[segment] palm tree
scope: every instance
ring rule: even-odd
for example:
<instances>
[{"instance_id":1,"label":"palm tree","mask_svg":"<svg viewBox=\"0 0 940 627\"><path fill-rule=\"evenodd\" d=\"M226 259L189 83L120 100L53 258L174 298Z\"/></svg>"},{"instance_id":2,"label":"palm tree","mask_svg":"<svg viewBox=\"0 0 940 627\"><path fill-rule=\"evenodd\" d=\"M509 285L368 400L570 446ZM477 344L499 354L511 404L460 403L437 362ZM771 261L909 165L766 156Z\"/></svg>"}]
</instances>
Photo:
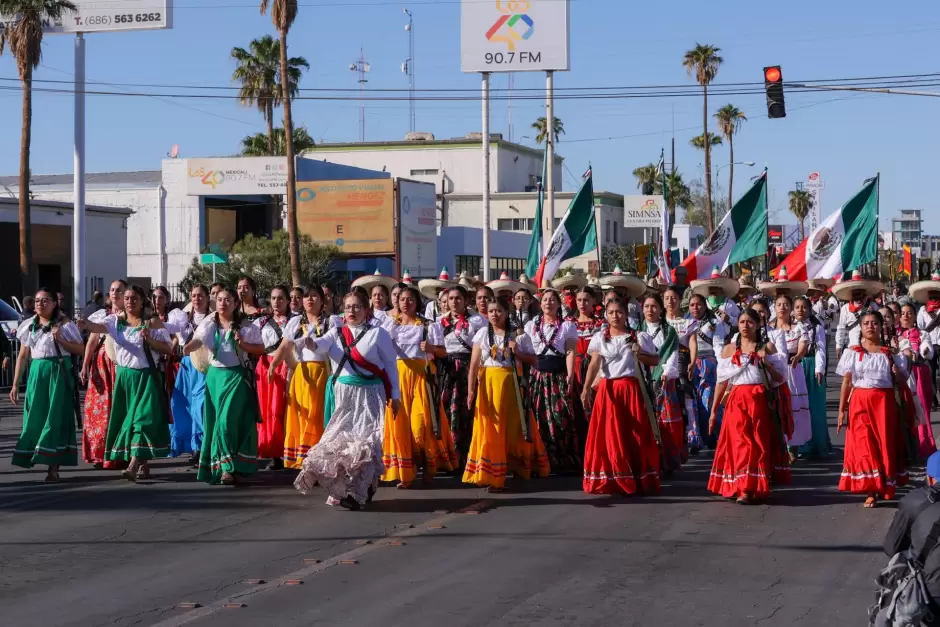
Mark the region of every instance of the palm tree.
<instances>
[{"instance_id":1,"label":"palm tree","mask_svg":"<svg viewBox=\"0 0 940 627\"><path fill-rule=\"evenodd\" d=\"M270 141L267 155L275 155L273 124L274 109L282 104L283 94L280 82L281 65L280 60L280 42L268 34L249 43L249 51L239 47L232 48L231 55L237 64L232 76L233 80L241 83L238 95L239 101L242 105L255 107L261 112L268 129L266 136ZM302 57L290 57L288 61L288 88L291 98L296 97L298 90L298 85L303 69L309 69L309 63Z\"/></svg>"},{"instance_id":2,"label":"palm tree","mask_svg":"<svg viewBox=\"0 0 940 627\"><path fill-rule=\"evenodd\" d=\"M689 187L686 185L680 172L676 171L671 173L667 172L665 176L665 195L663 192L663 184L662 179L658 179L654 186L655 193L665 196L667 206L673 219L671 223L675 224L675 211L677 207L686 210L693 204Z\"/></svg>"},{"instance_id":3,"label":"palm tree","mask_svg":"<svg viewBox=\"0 0 940 627\"><path fill-rule=\"evenodd\" d=\"M0 55L8 49L14 56L23 89L19 182L19 244L21 283L22 293L30 293L35 286L33 280L29 177L30 165L32 109L32 74L41 61L41 47L44 23L60 19L67 13L75 10L74 4L67 0L0 0L0 13L7 22L0 30Z\"/></svg>"},{"instance_id":4,"label":"palm tree","mask_svg":"<svg viewBox=\"0 0 940 627\"><path fill-rule=\"evenodd\" d=\"M273 137L263 133L246 136L242 141L241 156L282 156L286 155L285 135L282 127L273 128ZM293 130L293 145L296 153L301 154L315 147L315 143L304 126Z\"/></svg>"},{"instance_id":5,"label":"palm tree","mask_svg":"<svg viewBox=\"0 0 940 627\"><path fill-rule=\"evenodd\" d=\"M732 104L728 104L720 109L714 116L718 123L720 134L728 141L729 147L729 187L728 191L729 207L733 205L733 187L734 159L733 138L739 130L741 126L747 119L744 113Z\"/></svg>"},{"instance_id":6,"label":"palm tree","mask_svg":"<svg viewBox=\"0 0 940 627\"><path fill-rule=\"evenodd\" d=\"M814 207L814 200L812 195L806 190L794 190L789 192L789 210L799 221L800 238L801 242L805 238L804 227L804 222L809 213Z\"/></svg>"},{"instance_id":7,"label":"palm tree","mask_svg":"<svg viewBox=\"0 0 940 627\"><path fill-rule=\"evenodd\" d=\"M547 128L546 117L541 116L530 126L536 130L536 143L540 145L547 139L548 135ZM563 123L558 117L553 117L553 138L557 139L561 135L565 133Z\"/></svg>"},{"instance_id":8,"label":"palm tree","mask_svg":"<svg viewBox=\"0 0 940 627\"><path fill-rule=\"evenodd\" d=\"M293 137L293 127L291 111L291 93L289 79L290 74L287 53L287 35L298 14L298 0L261 0L260 11L262 15L266 14L270 4L272 21L279 34L280 42L280 76L283 111L283 127L285 131L285 154L287 162L287 186L286 190L289 252L291 268L292 285L301 285L299 240L297 234L296 203L296 188Z\"/></svg>"},{"instance_id":9,"label":"palm tree","mask_svg":"<svg viewBox=\"0 0 940 627\"><path fill-rule=\"evenodd\" d=\"M692 138L689 144L695 148L704 150L711 147L721 145L723 142L721 137L711 133L707 133L708 140L707 145L704 139L705 135L700 135ZM707 149L705 154L708 154ZM706 174L708 172L706 168Z\"/></svg>"},{"instance_id":10,"label":"palm tree","mask_svg":"<svg viewBox=\"0 0 940 627\"><path fill-rule=\"evenodd\" d=\"M657 164L651 163L634 169L633 174L637 180L637 187L642 190L643 195L651 195L660 177L659 169Z\"/></svg>"},{"instance_id":11,"label":"palm tree","mask_svg":"<svg viewBox=\"0 0 940 627\"><path fill-rule=\"evenodd\" d=\"M682 65L690 76L694 76L696 80L703 88L704 105L703 110L703 135L708 134L708 106L707 87L714 79L723 60L719 54L721 49L712 45L703 45L697 43L695 47L685 53ZM706 225L707 235L711 234L714 228L712 212L711 195L711 148L709 144L704 144L705 158L706 214Z\"/></svg>"}]
</instances>

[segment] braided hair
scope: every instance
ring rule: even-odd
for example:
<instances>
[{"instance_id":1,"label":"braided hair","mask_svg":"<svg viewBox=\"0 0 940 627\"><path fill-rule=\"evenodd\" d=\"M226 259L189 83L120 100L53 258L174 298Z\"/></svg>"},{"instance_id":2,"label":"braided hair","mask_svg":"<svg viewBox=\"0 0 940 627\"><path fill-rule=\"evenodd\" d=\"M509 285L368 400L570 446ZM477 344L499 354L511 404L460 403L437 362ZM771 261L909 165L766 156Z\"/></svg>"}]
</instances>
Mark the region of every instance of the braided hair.
<instances>
[{"instance_id":1,"label":"braided hair","mask_svg":"<svg viewBox=\"0 0 940 627\"><path fill-rule=\"evenodd\" d=\"M763 347L769 342L769 338L763 323L761 315L750 306L742 311L739 318L746 316L752 320L756 324L755 343L757 347ZM737 334L736 345L736 351L742 351L742 339L743 335L739 329Z\"/></svg>"},{"instance_id":2,"label":"braided hair","mask_svg":"<svg viewBox=\"0 0 940 627\"><path fill-rule=\"evenodd\" d=\"M713 311L710 310L707 303L707 298L700 294L693 294L689 299L690 304L692 300L697 299L701 301L701 305L704 313L701 318L698 319L701 321L705 321L711 324L713 328L717 328L717 319Z\"/></svg>"}]
</instances>

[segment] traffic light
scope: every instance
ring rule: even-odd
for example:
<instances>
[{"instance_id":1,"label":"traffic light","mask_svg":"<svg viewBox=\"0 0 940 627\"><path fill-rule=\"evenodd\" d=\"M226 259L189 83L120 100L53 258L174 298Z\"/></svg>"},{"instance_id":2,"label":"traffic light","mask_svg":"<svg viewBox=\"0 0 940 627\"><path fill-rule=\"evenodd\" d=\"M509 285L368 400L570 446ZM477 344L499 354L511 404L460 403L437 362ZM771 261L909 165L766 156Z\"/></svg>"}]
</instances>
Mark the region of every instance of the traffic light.
<instances>
[{"instance_id":1,"label":"traffic light","mask_svg":"<svg viewBox=\"0 0 940 627\"><path fill-rule=\"evenodd\" d=\"M768 118L782 118L786 117L782 71L780 66L772 66L763 68L768 114Z\"/></svg>"}]
</instances>

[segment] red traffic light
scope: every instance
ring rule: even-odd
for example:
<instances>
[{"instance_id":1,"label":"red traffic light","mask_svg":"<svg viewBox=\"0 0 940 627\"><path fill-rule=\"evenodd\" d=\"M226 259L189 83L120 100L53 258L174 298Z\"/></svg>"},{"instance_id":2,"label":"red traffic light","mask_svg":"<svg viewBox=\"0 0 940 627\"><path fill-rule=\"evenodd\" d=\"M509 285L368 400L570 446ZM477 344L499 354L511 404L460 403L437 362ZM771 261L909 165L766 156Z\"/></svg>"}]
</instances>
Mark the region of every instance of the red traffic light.
<instances>
[{"instance_id":1,"label":"red traffic light","mask_svg":"<svg viewBox=\"0 0 940 627\"><path fill-rule=\"evenodd\" d=\"M779 82L781 80L782 76L780 67L774 66L765 69L764 73L766 81L773 83Z\"/></svg>"}]
</instances>

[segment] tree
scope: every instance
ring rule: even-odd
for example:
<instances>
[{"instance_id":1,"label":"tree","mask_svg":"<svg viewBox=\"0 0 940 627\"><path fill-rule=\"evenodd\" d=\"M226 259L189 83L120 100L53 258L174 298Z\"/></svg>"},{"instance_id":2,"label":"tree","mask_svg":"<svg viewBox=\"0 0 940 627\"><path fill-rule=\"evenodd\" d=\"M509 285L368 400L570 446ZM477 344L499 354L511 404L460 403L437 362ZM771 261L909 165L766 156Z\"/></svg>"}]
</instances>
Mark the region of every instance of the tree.
<instances>
[{"instance_id":1,"label":"tree","mask_svg":"<svg viewBox=\"0 0 940 627\"><path fill-rule=\"evenodd\" d=\"M706 200L705 185L702 179L697 179L690 182L687 188L689 192L688 204L684 207L685 211L682 219L677 221L706 229ZM713 218L716 224L722 220L730 209L721 187L715 186L715 199L713 205Z\"/></svg>"},{"instance_id":2,"label":"tree","mask_svg":"<svg viewBox=\"0 0 940 627\"><path fill-rule=\"evenodd\" d=\"M635 244L620 244L622 245L604 246L602 250L601 272L612 272L618 265L623 272L633 273L637 273L637 264Z\"/></svg>"},{"instance_id":3,"label":"tree","mask_svg":"<svg viewBox=\"0 0 940 627\"><path fill-rule=\"evenodd\" d=\"M694 77L703 88L703 136L708 134L708 101L707 90L708 86L714 79L723 60L719 54L721 49L712 45L703 45L697 43L695 47L685 53L682 64L690 76ZM705 215L707 236L714 230L714 221L712 213L711 180L711 144L704 144L705 158L705 182L706 200Z\"/></svg>"},{"instance_id":4,"label":"tree","mask_svg":"<svg viewBox=\"0 0 940 627\"><path fill-rule=\"evenodd\" d=\"M665 195L666 203L672 217L671 223L675 224L675 211L677 207L686 210L693 204L689 187L686 185L680 172L676 171L665 175L666 193L663 193L663 186L662 179L657 180L654 185L654 190L656 194Z\"/></svg>"},{"instance_id":5,"label":"tree","mask_svg":"<svg viewBox=\"0 0 940 627\"><path fill-rule=\"evenodd\" d=\"M282 127L273 128L273 150L270 136L264 132L244 137L242 143L241 156L284 156L286 152L285 135ZM295 151L300 154L315 147L315 143L305 127L294 128L293 143Z\"/></svg>"},{"instance_id":6,"label":"tree","mask_svg":"<svg viewBox=\"0 0 940 627\"><path fill-rule=\"evenodd\" d=\"M241 83L238 95L239 102L246 106L256 107L261 113L267 125L268 155L275 155L273 124L274 109L282 105L283 95L280 78L281 72L280 43L268 34L251 42L248 50L238 47L232 48L231 55L237 64L232 76L233 80ZM288 90L292 99L297 96L299 82L303 69L309 69L309 63L302 57L290 57L287 62Z\"/></svg>"},{"instance_id":7,"label":"tree","mask_svg":"<svg viewBox=\"0 0 940 627\"><path fill-rule=\"evenodd\" d=\"M720 109L714 116L717 120L720 134L728 141L729 147L729 187L728 192L729 204L733 204L734 151L733 144L733 139L739 130L742 124L748 120L744 113L732 104L728 104Z\"/></svg>"},{"instance_id":8,"label":"tree","mask_svg":"<svg viewBox=\"0 0 940 627\"><path fill-rule=\"evenodd\" d=\"M300 237L301 261L301 281L294 282L290 268L289 235L280 229L270 239L250 234L233 245L229 253L227 263L216 265L217 281L233 288L241 275L251 275L257 283L259 294L267 294L275 285L302 285L306 283L324 283L332 277L332 262L343 255L338 248L314 244L310 236L304 235ZM201 265L196 257L180 285L187 294L193 285L201 283L207 285L212 282L212 265Z\"/></svg>"},{"instance_id":9,"label":"tree","mask_svg":"<svg viewBox=\"0 0 940 627\"><path fill-rule=\"evenodd\" d=\"M536 130L536 143L540 145L545 142L548 137L546 118L547 117L541 116L530 126ZM553 138L557 140L561 135L565 134L563 123L559 118L553 116Z\"/></svg>"},{"instance_id":10,"label":"tree","mask_svg":"<svg viewBox=\"0 0 940 627\"><path fill-rule=\"evenodd\" d=\"M7 22L0 29L0 56L8 49L15 59L20 80L23 87L19 179L19 250L22 293L31 292L35 287L32 270L32 257L30 191L29 183L30 167L32 109L32 75L41 60L44 23L62 19L65 14L75 10L75 5L67 0L0 0L0 13Z\"/></svg>"},{"instance_id":11,"label":"tree","mask_svg":"<svg viewBox=\"0 0 940 627\"><path fill-rule=\"evenodd\" d=\"M813 210L814 204L813 196L806 190L794 190L789 192L789 211L798 219L800 234L800 240L805 239L804 228L804 222L809 213Z\"/></svg>"},{"instance_id":12,"label":"tree","mask_svg":"<svg viewBox=\"0 0 940 627\"><path fill-rule=\"evenodd\" d=\"M702 134L698 136L694 137L690 140L690 145L695 148L705 150L706 148L706 143ZM708 148L720 145L724 142L721 137L711 133L707 133L708 140L707 145ZM707 168L706 170L706 178L709 182L711 177L707 175Z\"/></svg>"},{"instance_id":13,"label":"tree","mask_svg":"<svg viewBox=\"0 0 940 627\"><path fill-rule=\"evenodd\" d=\"M655 187L660 178L660 174L658 165L652 162L648 164L634 169L633 174L637 181L637 187L641 190L643 194L648 195L652 194Z\"/></svg>"},{"instance_id":14,"label":"tree","mask_svg":"<svg viewBox=\"0 0 940 627\"><path fill-rule=\"evenodd\" d=\"M287 51L287 35L298 14L298 0L261 0L260 11L262 15L266 14L270 4L272 21L279 34L280 42L280 71L285 139L285 154L287 162L287 214L291 275L292 285L299 285L301 280L300 255L297 227L296 204L296 184L293 139L293 125L291 111L291 97Z\"/></svg>"}]
</instances>

